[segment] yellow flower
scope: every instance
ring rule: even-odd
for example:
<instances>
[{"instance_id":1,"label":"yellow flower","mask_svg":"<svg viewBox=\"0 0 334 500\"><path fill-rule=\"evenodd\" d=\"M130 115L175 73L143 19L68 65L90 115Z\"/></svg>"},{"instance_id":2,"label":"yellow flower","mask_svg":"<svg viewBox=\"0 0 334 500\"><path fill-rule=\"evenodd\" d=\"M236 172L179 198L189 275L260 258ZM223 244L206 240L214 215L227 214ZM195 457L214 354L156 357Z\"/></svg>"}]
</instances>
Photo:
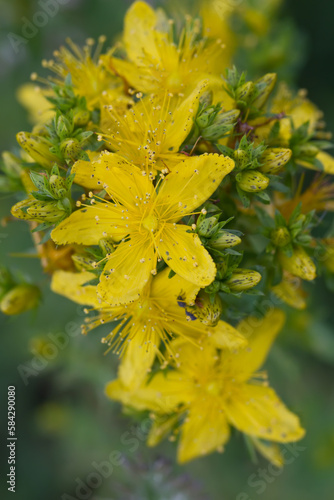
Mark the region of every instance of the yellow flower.
<instances>
[{"instance_id":1,"label":"yellow flower","mask_svg":"<svg viewBox=\"0 0 334 500\"><path fill-rule=\"evenodd\" d=\"M157 258L163 259L171 269L185 279L201 287L207 286L214 280L216 273L215 264L198 237L189 226L177 223L183 217L190 214L213 194L222 180L234 168L234 162L229 158L215 154L190 157L180 162L160 183L158 193L148 175L116 154L104 153L99 161L92 164L92 176L98 179L112 201L102 200L73 213L52 231L51 237L58 244L76 243L88 246L98 244L100 239L107 237L121 242L114 253L107 260L98 289L102 299L113 305L129 302L138 298L151 274L156 272Z\"/></svg>"},{"instance_id":2,"label":"yellow flower","mask_svg":"<svg viewBox=\"0 0 334 500\"><path fill-rule=\"evenodd\" d=\"M198 110L200 97L208 86L208 82L204 81L185 99L177 98L166 92L162 99L158 96L153 96L139 101L125 112L119 112L114 105L105 106L102 116L102 122L101 127L104 133L103 137L110 149L118 153L141 168L153 171L165 169L169 169L179 162L184 156L179 153L181 147L191 130Z\"/></svg>"},{"instance_id":3,"label":"yellow flower","mask_svg":"<svg viewBox=\"0 0 334 500\"><path fill-rule=\"evenodd\" d=\"M122 80L104 68L103 64L100 63L100 53L106 38L101 36L93 53L94 40L88 38L86 46L81 49L69 39L66 40L70 49L66 47L61 47L59 51L55 51L54 54L56 61L52 60L42 62L43 67L51 69L58 77L49 79L54 83L62 85L67 75L71 74L72 83L76 94L85 97L89 109L99 108L102 99L108 96L109 100L111 101L122 96L124 86Z\"/></svg>"},{"instance_id":4,"label":"yellow flower","mask_svg":"<svg viewBox=\"0 0 334 500\"><path fill-rule=\"evenodd\" d=\"M201 37L201 30L200 21L188 18L177 43L174 39L174 25L166 17L162 11L156 12L145 2L138 1L133 4L126 14L123 41L127 54L128 60L122 60L109 55L103 58L107 68L121 76L134 88L145 93L158 92L165 90L175 93L182 93L188 95L201 80L211 77L219 80L222 87L221 75L226 65L226 59L224 55L224 46L221 39L211 40Z\"/></svg>"},{"instance_id":5,"label":"yellow flower","mask_svg":"<svg viewBox=\"0 0 334 500\"><path fill-rule=\"evenodd\" d=\"M120 321L103 341L123 356L119 374L122 381L127 387L134 389L138 387L150 370L156 355L163 363L165 359L160 350L160 344L165 343L168 358L175 356L170 346L170 341L175 335L180 336L196 345L199 351L199 345L205 337L210 336L217 346L235 350L246 343L244 338L235 328L220 320L216 327L208 327L198 320L190 321L183 308L179 304L178 300L181 295L184 302L193 303L200 288L177 276L168 279L169 270L165 269L155 277L151 277L139 300L127 305L112 307L98 300L96 286L89 285L83 286L94 278L94 274L89 272L73 273L61 271L54 273L51 287L54 292L63 295L80 304L93 306L97 313L96 317L88 318L83 328L84 334L102 323Z\"/></svg>"},{"instance_id":6,"label":"yellow flower","mask_svg":"<svg viewBox=\"0 0 334 500\"><path fill-rule=\"evenodd\" d=\"M147 384L134 393L128 390L120 380L109 383L106 389L107 395L137 409L148 409L157 413L157 419L150 432L148 439L148 445L154 445L168 430L166 418L160 429L158 423L164 413L180 412L187 415L181 428L181 435L178 450L178 461L183 463L216 450L221 450L229 438L231 425L250 436L276 442L289 442L301 439L305 435L297 416L288 410L267 383L265 374L257 372L264 361L271 344L284 324L284 314L278 310L274 310L261 320L253 318L246 319L239 326L239 331L252 331L247 347L233 353L223 350L219 355L214 345L208 342L202 353L180 339L176 340L174 348L178 350L179 369L165 373L159 373Z\"/></svg>"}]
</instances>

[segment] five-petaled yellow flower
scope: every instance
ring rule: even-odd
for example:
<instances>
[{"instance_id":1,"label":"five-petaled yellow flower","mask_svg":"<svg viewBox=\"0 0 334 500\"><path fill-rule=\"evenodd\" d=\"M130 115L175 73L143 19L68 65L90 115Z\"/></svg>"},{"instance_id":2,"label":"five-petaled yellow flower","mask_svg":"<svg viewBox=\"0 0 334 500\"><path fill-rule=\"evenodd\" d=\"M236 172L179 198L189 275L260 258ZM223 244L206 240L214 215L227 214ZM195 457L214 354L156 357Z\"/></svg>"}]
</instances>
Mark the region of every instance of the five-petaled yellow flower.
<instances>
[{"instance_id":1,"label":"five-petaled yellow flower","mask_svg":"<svg viewBox=\"0 0 334 500\"><path fill-rule=\"evenodd\" d=\"M119 375L125 385L129 388L135 389L142 383L157 356L163 365L170 357L177 361L175 354L171 348L171 341L175 336L179 336L197 346L199 352L200 345L209 335L211 340L218 347L234 350L246 344L246 340L235 328L221 320L216 327L209 327L197 320L191 321L179 303L178 299L182 294L182 302L193 303L199 290L197 286L177 276L168 279L169 270L165 269L155 277L151 277L139 300L130 304L113 307L98 300L96 286L88 285L82 286L95 277L91 272L82 272L78 273L59 271L53 275L52 284L52 290L81 304L91 306L98 312L95 316L88 317L83 328L84 334L103 323L119 321L112 331L103 341L122 355L122 362ZM161 342L166 346L166 355L161 354Z\"/></svg>"},{"instance_id":2,"label":"five-petaled yellow flower","mask_svg":"<svg viewBox=\"0 0 334 500\"><path fill-rule=\"evenodd\" d=\"M108 237L120 243L115 252L109 256L98 286L98 290L103 300L112 305L127 303L137 299L148 281L151 274L156 274L157 259L163 259L172 270L183 278L200 287L205 287L215 279L216 267L211 257L197 236L188 225L178 223L183 217L190 214L212 195L223 179L234 167L234 161L222 155L208 154L184 159L156 187L146 173L116 154L106 153L100 156L100 160L92 164L92 175L100 184L113 201L102 200L79 210L73 213L53 230L51 236L57 244L74 243L88 245L97 245L102 238Z\"/></svg>"},{"instance_id":3,"label":"five-petaled yellow flower","mask_svg":"<svg viewBox=\"0 0 334 500\"><path fill-rule=\"evenodd\" d=\"M281 443L299 440L304 436L304 431L300 425L298 417L288 410L267 383L265 374L258 372L274 339L284 324L284 314L278 310L274 310L261 320L249 317L238 326L239 332L253 330L246 347L236 352L223 351L219 354L214 346L208 341L203 351L198 351L195 347L177 338L173 347L179 353L178 362L180 366L177 370L158 373L147 385L144 384L134 392L128 389L120 378L107 385L107 395L139 410L147 409L158 415L148 437L148 445L155 445L175 423L175 413L186 416L181 428L181 434L178 452L178 460L183 463L216 450L221 450L229 438L231 425L250 436ZM163 414L169 414L170 418L159 422Z\"/></svg>"}]
</instances>

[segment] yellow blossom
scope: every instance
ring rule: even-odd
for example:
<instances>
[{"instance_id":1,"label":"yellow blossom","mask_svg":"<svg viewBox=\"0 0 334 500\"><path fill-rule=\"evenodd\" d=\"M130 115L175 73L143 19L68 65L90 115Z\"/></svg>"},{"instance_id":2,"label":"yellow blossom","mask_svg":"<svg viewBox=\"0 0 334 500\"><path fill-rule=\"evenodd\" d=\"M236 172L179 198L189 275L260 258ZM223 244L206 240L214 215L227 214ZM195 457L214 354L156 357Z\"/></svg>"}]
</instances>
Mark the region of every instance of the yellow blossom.
<instances>
[{"instance_id":1,"label":"yellow blossom","mask_svg":"<svg viewBox=\"0 0 334 500\"><path fill-rule=\"evenodd\" d=\"M127 53L128 60L117 59L111 55L103 58L107 68L121 76L134 88L145 93L156 92L167 90L176 94L181 93L188 95L200 81L207 77L222 81L220 76L225 68L224 46L221 39L211 40L205 37L201 37L201 28L199 20L186 19L184 28L177 43L174 39L174 24L167 19L162 11L156 12L145 2L138 1L131 6L126 15L123 38L123 43Z\"/></svg>"},{"instance_id":2,"label":"yellow blossom","mask_svg":"<svg viewBox=\"0 0 334 500\"><path fill-rule=\"evenodd\" d=\"M170 346L170 341L175 335L180 336L195 344L200 352L200 343L208 336L218 346L234 350L246 344L244 337L235 329L223 321L219 321L216 327L208 327L198 320L190 321L179 301L181 295L186 303L193 303L199 290L197 286L177 276L168 279L169 270L165 269L155 277L151 277L139 300L127 305L112 307L98 299L96 286L89 285L83 286L94 278L94 274L89 272L73 273L61 271L54 273L51 287L54 292L61 294L80 304L93 306L97 315L87 319L83 328L84 334L102 323L118 321L117 325L103 341L123 356L119 374L122 381L127 387L135 389L141 384L151 367L156 355L164 362L164 357L160 351L162 342L167 348L167 358L175 356Z\"/></svg>"},{"instance_id":3,"label":"yellow blossom","mask_svg":"<svg viewBox=\"0 0 334 500\"><path fill-rule=\"evenodd\" d=\"M88 109L100 108L101 99L107 96L111 101L122 96L124 88L122 80L107 70L100 61L100 54L106 38L105 36L101 36L95 49L93 49L95 43L93 39L88 39L85 47L81 48L76 45L70 38L66 40L69 47L64 46L58 51L53 52L56 60L43 61L43 66L53 71L58 76L55 78L50 78L51 81L61 85L68 74L70 73L74 90L76 94L86 98Z\"/></svg>"},{"instance_id":4,"label":"yellow blossom","mask_svg":"<svg viewBox=\"0 0 334 500\"><path fill-rule=\"evenodd\" d=\"M184 159L158 185L158 191L147 174L117 155L110 153L102 154L99 161L92 164L92 176L97 180L113 201L100 200L73 213L53 230L51 236L57 244L77 243L89 246L98 244L101 238L108 237L120 243L114 253L109 256L102 275L98 289L102 299L113 305L129 302L138 298L151 274L156 272L157 258L163 259L171 269L185 279L201 287L207 286L215 279L216 267L210 255L202 245L198 235L193 232L191 227L177 223L183 217L190 214L213 194L222 180L234 167L234 163L230 158L215 154L197 156Z\"/></svg>"},{"instance_id":5,"label":"yellow blossom","mask_svg":"<svg viewBox=\"0 0 334 500\"><path fill-rule=\"evenodd\" d=\"M135 393L128 390L120 379L109 383L106 389L107 395L137 409L147 409L157 414L156 422L153 426L148 437L148 445L154 445L169 430L164 417L164 424L160 429L158 423L165 412L171 415L178 412L185 416L178 449L178 461L183 463L216 450L222 450L229 438L231 425L250 436L276 442L289 442L301 439L304 435L304 431L300 425L298 417L287 409L272 389L268 385L265 374L258 372L267 355L268 350L284 323L284 314L278 310L272 310L262 320L251 318L244 320L238 327L239 331L252 330L248 346L236 352L222 351L219 355L216 347L208 342L201 353L195 347L181 339L176 340L174 347L178 353L178 369L156 374L152 380L141 386Z\"/></svg>"},{"instance_id":6,"label":"yellow blossom","mask_svg":"<svg viewBox=\"0 0 334 500\"><path fill-rule=\"evenodd\" d=\"M178 98L173 99L173 95L166 91L163 98L156 95L140 100L125 112L119 112L113 104L105 107L102 117L102 123L103 137L110 149L118 153L141 168L148 169L152 171L166 169L168 170L180 161L183 157L179 152L183 143L191 131L198 110L200 97L208 86L208 82L203 80L186 99Z\"/></svg>"}]
</instances>

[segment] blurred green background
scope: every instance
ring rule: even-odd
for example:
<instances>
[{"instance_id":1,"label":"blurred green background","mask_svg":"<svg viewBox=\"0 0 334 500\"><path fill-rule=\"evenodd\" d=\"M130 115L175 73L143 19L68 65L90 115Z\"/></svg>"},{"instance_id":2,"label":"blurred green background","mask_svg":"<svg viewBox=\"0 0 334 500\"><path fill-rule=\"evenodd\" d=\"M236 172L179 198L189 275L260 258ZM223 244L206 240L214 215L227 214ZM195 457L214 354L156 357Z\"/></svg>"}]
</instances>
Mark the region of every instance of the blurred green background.
<instances>
[{"instance_id":1,"label":"blurred green background","mask_svg":"<svg viewBox=\"0 0 334 500\"><path fill-rule=\"evenodd\" d=\"M138 456L139 464L147 464L148 474L136 466L125 473L127 482L143 483L153 470L153 460L162 454L173 459L176 445L168 443L147 452L136 420L122 416L119 405L106 399L103 392L105 384L115 376L116 360L112 354L105 355L100 339L103 335L103 328L84 337L78 333L83 314L82 309L48 291L48 277L42 274L38 260L13 257L11 253L29 251L32 245L28 227L22 222L7 223L5 218L15 198L1 195L0 204L0 247L1 263L17 269L20 274L37 282L45 291L43 303L36 314L28 313L16 318L0 317L1 334L0 368L1 420L1 473L0 498L10 498L6 483L6 397L8 385L16 385L17 425L17 498L28 500L56 500L66 493L76 499L75 489L79 478L84 482L94 470L93 462L105 461L114 450L126 453L130 458ZM296 450L287 454L293 458L279 474L262 459L257 463L252 463L241 437L236 434L228 444L225 455L215 454L182 467L175 467L175 474L196 478L205 493L199 498L217 500L287 499L332 500L334 488L334 396L333 392L334 354L332 299L320 278L313 293L314 303L311 313L291 313L287 326L271 353L268 364L272 384L290 407L300 415L308 434ZM26 44L22 44L16 54L9 42L8 33L21 34L23 18L31 19L40 6L35 0L0 0L0 70L1 150L16 148L15 135L19 130L29 130L26 113L16 101L15 92L18 86L27 81L33 71L40 72L40 60L50 55L69 36L78 43L104 33L110 41L120 32L124 14L131 0L72 0L59 2L59 12ZM308 89L310 97L323 110L330 130L334 130L334 108L333 29L334 3L327 0L308 1L290 0L280 14L281 20L275 27L277 40L286 45L278 70L282 76L300 87ZM140 498L122 489L115 493L124 470L124 466L115 466L113 473L83 498L123 500ZM253 55L248 57L254 74L266 67ZM263 43L262 51L277 49L274 38ZM183 500L180 487L178 497L160 496L165 499ZM147 486L147 499L158 499ZM257 483L259 474L267 474L261 485ZM163 491L158 479L154 476L157 488ZM241 51L239 61L245 60L246 53Z\"/></svg>"}]
</instances>

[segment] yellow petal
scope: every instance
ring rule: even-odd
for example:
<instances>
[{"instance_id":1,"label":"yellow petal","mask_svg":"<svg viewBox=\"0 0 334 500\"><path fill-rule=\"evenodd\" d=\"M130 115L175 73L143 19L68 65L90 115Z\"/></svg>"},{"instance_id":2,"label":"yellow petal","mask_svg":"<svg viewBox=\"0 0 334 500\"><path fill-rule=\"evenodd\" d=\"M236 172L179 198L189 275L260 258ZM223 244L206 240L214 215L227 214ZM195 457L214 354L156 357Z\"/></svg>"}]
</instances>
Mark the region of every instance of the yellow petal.
<instances>
[{"instance_id":1,"label":"yellow petal","mask_svg":"<svg viewBox=\"0 0 334 500\"><path fill-rule=\"evenodd\" d=\"M210 340L217 348L222 349L227 349L233 351L243 348L247 345L247 341L245 337L235 328L231 325L223 321L219 321L216 327L210 328Z\"/></svg>"},{"instance_id":2,"label":"yellow petal","mask_svg":"<svg viewBox=\"0 0 334 500\"><path fill-rule=\"evenodd\" d=\"M178 275L175 275L171 278L168 277L170 273L170 269L166 268L152 279L151 293L151 297L160 301L163 305L168 298L175 306L179 297L182 297L182 301L192 305L200 289L200 287L182 278Z\"/></svg>"},{"instance_id":3,"label":"yellow petal","mask_svg":"<svg viewBox=\"0 0 334 500\"><path fill-rule=\"evenodd\" d=\"M229 422L241 431L247 434L270 440L270 441L285 442L295 441L301 439L305 433L304 429L300 426L300 422L298 417L287 409L278 397L273 389L263 386L247 384L243 384L224 404L224 408Z\"/></svg>"},{"instance_id":4,"label":"yellow petal","mask_svg":"<svg viewBox=\"0 0 334 500\"><path fill-rule=\"evenodd\" d=\"M179 224L166 224L161 236L162 241L158 243L157 249L161 257L172 270L186 280L200 287L204 287L210 284L214 280L216 273L216 267L210 255L202 244L197 234L191 232L191 228L187 226ZM186 232L190 230L190 233Z\"/></svg>"},{"instance_id":5,"label":"yellow petal","mask_svg":"<svg viewBox=\"0 0 334 500\"><path fill-rule=\"evenodd\" d=\"M147 338L147 334L141 330L135 332L133 328L131 331L131 340L126 347L124 355L122 358L118 373L119 377L123 384L131 390L137 390L144 381L150 371L159 347L160 341L159 335L151 330L150 343L146 342Z\"/></svg>"},{"instance_id":6,"label":"yellow petal","mask_svg":"<svg viewBox=\"0 0 334 500\"><path fill-rule=\"evenodd\" d=\"M51 236L55 243L63 245L70 243L82 244L86 246L93 245L97 245L102 238L109 237L118 242L127 235L128 231L124 226L121 218L123 215L120 208L111 204L103 203L97 203L93 206L89 206L76 211L63 221L52 231Z\"/></svg>"},{"instance_id":7,"label":"yellow petal","mask_svg":"<svg viewBox=\"0 0 334 500\"><path fill-rule=\"evenodd\" d=\"M274 340L284 325L285 319L285 315L282 310L275 309L268 312L265 317L260 319L253 317L248 317L240 323L237 328L240 333L248 340L248 344L245 348L240 350L236 353L232 354L225 352L222 353L222 365L226 366L226 370L233 374L237 380L246 380L257 370L261 367L265 360L269 350Z\"/></svg>"},{"instance_id":8,"label":"yellow petal","mask_svg":"<svg viewBox=\"0 0 334 500\"><path fill-rule=\"evenodd\" d=\"M199 206L209 198L219 186L224 177L234 169L234 161L231 159L222 155L214 154L204 154L200 156L189 157L180 162L166 178L159 192L158 197L160 202L175 213L175 220L179 220L184 214L189 213Z\"/></svg>"},{"instance_id":9,"label":"yellow petal","mask_svg":"<svg viewBox=\"0 0 334 500\"><path fill-rule=\"evenodd\" d=\"M118 401L122 403L126 406L128 406L140 411L149 410L162 413L169 409L165 408L161 400L156 397L157 392L155 388L151 389L144 385L134 391L123 384L121 380L117 379L107 384L105 391L106 395L110 398Z\"/></svg>"},{"instance_id":10,"label":"yellow petal","mask_svg":"<svg viewBox=\"0 0 334 500\"><path fill-rule=\"evenodd\" d=\"M187 462L195 458L200 457L220 448L228 441L230 434L229 426L224 413L218 407L208 407L198 404L192 406L190 411L182 428L182 433L178 450L178 462L183 463Z\"/></svg>"},{"instance_id":11,"label":"yellow petal","mask_svg":"<svg viewBox=\"0 0 334 500\"><path fill-rule=\"evenodd\" d=\"M140 64L144 55L147 54L158 62L159 56L155 43L154 30L157 24L157 20L155 12L147 3L140 1L134 3L129 9L125 17L124 35L123 37L127 53L129 59Z\"/></svg>"},{"instance_id":12,"label":"yellow petal","mask_svg":"<svg viewBox=\"0 0 334 500\"><path fill-rule=\"evenodd\" d=\"M74 183L84 187L87 189L92 190L102 189L101 188L97 181L92 175L93 162L98 160L101 154L96 152L86 151L89 157L89 161L83 160L79 160L73 165L71 173L75 175Z\"/></svg>"},{"instance_id":13,"label":"yellow petal","mask_svg":"<svg viewBox=\"0 0 334 500\"><path fill-rule=\"evenodd\" d=\"M82 286L86 283L92 280L96 277L93 273L87 272L73 273L59 270L52 274L51 290L56 293L61 295L79 304L100 307L101 305L97 295L97 287L92 285Z\"/></svg>"},{"instance_id":14,"label":"yellow petal","mask_svg":"<svg viewBox=\"0 0 334 500\"><path fill-rule=\"evenodd\" d=\"M173 113L173 120L166 132L166 138L163 145L165 151L174 152L178 152L182 144L189 134L194 124L194 118L196 115L198 110L200 98L208 87L208 81L202 81L196 88L190 95L190 96L181 103Z\"/></svg>"},{"instance_id":15,"label":"yellow petal","mask_svg":"<svg viewBox=\"0 0 334 500\"><path fill-rule=\"evenodd\" d=\"M255 437L249 437L252 443L258 452L268 460L274 465L278 467L283 467L284 463L284 459L280 449L279 445L262 441Z\"/></svg>"},{"instance_id":16,"label":"yellow petal","mask_svg":"<svg viewBox=\"0 0 334 500\"><path fill-rule=\"evenodd\" d=\"M144 287L152 276L151 273L156 267L156 258L153 247L151 245L149 239L138 237L121 243L116 250L110 257L105 267L98 286L98 291L104 301L112 305L124 304L138 299Z\"/></svg>"},{"instance_id":17,"label":"yellow petal","mask_svg":"<svg viewBox=\"0 0 334 500\"><path fill-rule=\"evenodd\" d=\"M29 114L29 118L32 123L46 123L54 117L55 112L52 108L51 104L46 98L46 97L39 87L32 83L28 83L19 87L17 94L17 98L20 104L28 110Z\"/></svg>"},{"instance_id":18,"label":"yellow petal","mask_svg":"<svg viewBox=\"0 0 334 500\"><path fill-rule=\"evenodd\" d=\"M136 208L141 200L144 200L155 191L152 183L143 171L119 155L115 153L104 152L97 161L93 163L92 176L97 180L100 187L106 190L109 195L126 207L131 208Z\"/></svg>"}]
</instances>

